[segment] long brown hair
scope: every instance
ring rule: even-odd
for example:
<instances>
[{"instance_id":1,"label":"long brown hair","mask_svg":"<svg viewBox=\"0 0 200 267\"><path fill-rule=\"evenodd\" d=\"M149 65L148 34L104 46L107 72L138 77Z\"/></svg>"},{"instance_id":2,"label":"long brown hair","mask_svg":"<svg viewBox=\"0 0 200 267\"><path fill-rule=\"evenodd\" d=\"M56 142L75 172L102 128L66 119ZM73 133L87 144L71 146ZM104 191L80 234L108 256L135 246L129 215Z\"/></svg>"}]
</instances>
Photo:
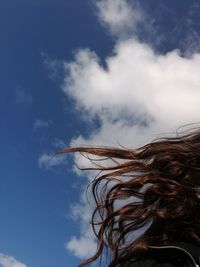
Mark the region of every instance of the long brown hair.
<instances>
[{"instance_id":1,"label":"long brown hair","mask_svg":"<svg viewBox=\"0 0 200 267\"><path fill-rule=\"evenodd\" d=\"M93 230L96 237L98 246L95 254L91 257L80 264L79 267L83 267L94 261L103 255L105 249L110 250L111 254L111 259L108 266L111 267L126 263L130 259L143 253L147 250L149 245L157 245L167 244L174 241L182 241L200 245L200 136L200 129L195 130L180 136L160 138L154 140L150 143L136 149L130 149L102 146L83 146L66 148L59 153L77 152L91 154L101 157L112 159L115 164L111 166L102 166L98 163L96 167L80 168L82 170L93 170L106 171L106 173L96 177L91 181L92 191L96 206L91 219ZM132 237L135 231L139 231L148 224L151 225L140 236L134 239ZM122 201L123 205L119 206L117 201ZM117 158L123 161L117 163Z\"/></svg>"}]
</instances>

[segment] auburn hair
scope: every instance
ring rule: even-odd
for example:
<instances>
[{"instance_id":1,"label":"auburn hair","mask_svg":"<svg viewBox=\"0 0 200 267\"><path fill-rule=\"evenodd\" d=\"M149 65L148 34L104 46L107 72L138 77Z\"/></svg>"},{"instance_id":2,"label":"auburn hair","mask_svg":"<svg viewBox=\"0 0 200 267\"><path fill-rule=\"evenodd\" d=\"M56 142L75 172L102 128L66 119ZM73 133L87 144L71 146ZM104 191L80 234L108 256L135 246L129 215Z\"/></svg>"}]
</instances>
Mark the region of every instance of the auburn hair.
<instances>
[{"instance_id":1,"label":"auburn hair","mask_svg":"<svg viewBox=\"0 0 200 267\"><path fill-rule=\"evenodd\" d=\"M151 142L145 145L135 149L127 148L120 148L104 146L82 146L65 148L57 154L63 153L76 152L91 154L98 156L98 162L107 159L111 159L115 165L108 166L104 166L97 164L93 167L83 168L79 168L82 170L95 170L106 173L96 176L90 184L95 202L95 208L91 217L91 222L97 242L97 248L95 254L91 257L80 263L79 267L88 265L104 255L104 250L111 252L109 267L119 266L127 262L133 257L142 255L148 249L149 245L164 245L174 241L188 242L196 245L200 245L200 140L200 130L199 128L174 137L164 137L155 139ZM143 229L148 225L147 229L140 235L134 239L134 234ZM95 159L91 160L94 164Z\"/></svg>"}]
</instances>

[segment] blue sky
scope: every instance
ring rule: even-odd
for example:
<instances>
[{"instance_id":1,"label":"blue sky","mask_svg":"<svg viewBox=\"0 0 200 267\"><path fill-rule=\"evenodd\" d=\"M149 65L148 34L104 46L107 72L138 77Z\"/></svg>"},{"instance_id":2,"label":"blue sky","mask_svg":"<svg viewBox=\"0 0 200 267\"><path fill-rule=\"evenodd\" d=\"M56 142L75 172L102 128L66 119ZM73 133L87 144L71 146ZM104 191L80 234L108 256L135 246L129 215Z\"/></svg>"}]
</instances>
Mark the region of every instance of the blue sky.
<instances>
[{"instance_id":1,"label":"blue sky","mask_svg":"<svg viewBox=\"0 0 200 267\"><path fill-rule=\"evenodd\" d=\"M200 106L200 77L199 73L200 61L200 21L198 16L200 9L199 1L195 0L190 1L152 0L133 1L117 0L102 0L98 1L84 0L0 0L0 67L1 71L0 86L1 90L0 107L1 135L0 202L1 219L0 224L0 267L75 267L82 258L89 256L96 245L87 222L91 213L84 198L84 187L92 177L91 173L82 174L75 169L73 156L52 158L52 153L71 144L112 145L139 146L153 138L168 132L173 132L183 124L199 122ZM90 164L85 160L77 155L75 159L81 164Z\"/></svg>"}]
</instances>

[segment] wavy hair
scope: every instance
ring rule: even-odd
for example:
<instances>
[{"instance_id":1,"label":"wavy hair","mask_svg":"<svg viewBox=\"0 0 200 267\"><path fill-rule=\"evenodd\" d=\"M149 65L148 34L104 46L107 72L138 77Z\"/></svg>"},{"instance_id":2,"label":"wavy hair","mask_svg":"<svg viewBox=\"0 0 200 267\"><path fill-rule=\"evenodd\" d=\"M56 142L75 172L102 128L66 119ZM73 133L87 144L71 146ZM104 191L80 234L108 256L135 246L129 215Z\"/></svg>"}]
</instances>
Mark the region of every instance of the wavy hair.
<instances>
[{"instance_id":1,"label":"wavy hair","mask_svg":"<svg viewBox=\"0 0 200 267\"><path fill-rule=\"evenodd\" d=\"M200 136L200 129L196 129L181 136L159 138L141 147L134 149L130 149L102 146L83 146L66 148L57 153L62 153L77 152L91 154L101 157L99 160L111 159L115 164L111 166L102 166L96 163L96 167L78 168L82 170L93 170L106 171L106 173L97 176L91 181L92 192L95 202L95 208L92 215L91 220L92 227L97 240L97 248L95 254L80 264L79 267L85 266L95 261L104 254L104 249L109 250L111 255L108 267L119 266L127 262L132 258L136 256L140 256L146 251L150 245L163 245L175 241L187 242L200 245ZM133 238L135 234L148 224L150 225L139 237ZM94 163L95 159L89 159ZM117 159L122 160L119 164Z\"/></svg>"}]
</instances>

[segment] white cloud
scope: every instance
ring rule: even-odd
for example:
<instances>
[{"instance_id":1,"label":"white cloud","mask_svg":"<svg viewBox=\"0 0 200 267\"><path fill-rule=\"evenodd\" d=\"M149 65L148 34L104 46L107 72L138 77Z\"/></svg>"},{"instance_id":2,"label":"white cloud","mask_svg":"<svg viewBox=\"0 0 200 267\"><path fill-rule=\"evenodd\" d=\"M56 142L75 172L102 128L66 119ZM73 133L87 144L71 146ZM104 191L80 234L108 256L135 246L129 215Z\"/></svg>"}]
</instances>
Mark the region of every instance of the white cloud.
<instances>
[{"instance_id":1,"label":"white cloud","mask_svg":"<svg viewBox=\"0 0 200 267\"><path fill-rule=\"evenodd\" d=\"M97 2L98 13L100 22L106 26L110 29L111 33L119 37L124 37L131 33L134 33L139 23L143 21L145 17L144 16L143 11L139 8L138 3L136 6L136 2L132 1L132 5L128 4L129 3L125 0L101 0Z\"/></svg>"},{"instance_id":2,"label":"white cloud","mask_svg":"<svg viewBox=\"0 0 200 267\"><path fill-rule=\"evenodd\" d=\"M96 250L96 245L95 241L92 236L92 232L91 234L87 236L87 234L83 233L80 238L75 237L77 236L72 236L70 240L66 243L65 248L73 253L76 257L81 258L89 257L93 255Z\"/></svg>"},{"instance_id":3,"label":"white cloud","mask_svg":"<svg viewBox=\"0 0 200 267\"><path fill-rule=\"evenodd\" d=\"M10 256L0 253L0 267L26 267L28 266L23 263L18 261L14 258L15 257Z\"/></svg>"},{"instance_id":4,"label":"white cloud","mask_svg":"<svg viewBox=\"0 0 200 267\"><path fill-rule=\"evenodd\" d=\"M65 155L60 155L62 156L56 155L58 156L54 155L50 155L46 153L43 154L39 157L38 162L39 168L44 168L46 170L52 169L51 168L59 165L63 165L66 164L66 159Z\"/></svg>"},{"instance_id":5,"label":"white cloud","mask_svg":"<svg viewBox=\"0 0 200 267\"><path fill-rule=\"evenodd\" d=\"M77 54L74 62L66 63L65 67L68 72L63 89L65 93L72 96L80 107L91 113L91 116L98 115L103 124L111 122L113 126L117 123L126 124L132 117L132 123L142 128L140 124L147 124L151 130L165 130L176 127L181 124L195 122L199 120L200 108L200 78L198 70L200 67L200 55L196 54L189 58L184 58L180 56L177 50L164 55L157 55L149 46L140 43L134 39L130 39L119 43L115 46L115 55L107 58L107 68L105 69L101 66L100 61L94 53L88 50L80 50Z\"/></svg>"},{"instance_id":6,"label":"white cloud","mask_svg":"<svg viewBox=\"0 0 200 267\"><path fill-rule=\"evenodd\" d=\"M200 64L200 54L193 54L191 57L185 58L180 55L178 50L172 51L164 55L156 53L149 45L139 42L132 32L131 35L124 39L119 38L115 46L113 54L106 58L106 68L102 66L100 58L92 51L88 49L80 49L75 56L74 61L65 63L66 76L64 85L62 89L66 95L70 96L75 100L76 106L82 113L86 114L85 118L92 122L97 116L100 122L100 127L94 131L86 138L81 135L71 141L71 146L88 145L102 145L119 146L119 144L126 147L133 148L143 145L158 137L174 135L177 128L181 125L200 122L200 78L199 74ZM137 27L137 23L144 18L138 10L128 5L128 2L124 0L103 0L98 2L99 14L100 18L114 34L120 36L122 31L129 32L129 26ZM90 232L90 226L88 224L88 217L91 213L86 202L81 200L79 204L75 205L72 214L76 213L79 219L79 226L81 223L80 238L74 236L66 243L66 248L74 253L77 257L88 257L88 252L85 245L90 237L92 245L94 241L92 235L85 236L85 232ZM91 164L89 160L76 154L75 159L79 166L83 167L87 167ZM92 179L96 173L89 172L88 179ZM76 173L80 174L80 170ZM77 210L81 210L80 214Z\"/></svg>"},{"instance_id":7,"label":"white cloud","mask_svg":"<svg viewBox=\"0 0 200 267\"><path fill-rule=\"evenodd\" d=\"M71 214L70 214L74 221L79 222L81 221L81 224L79 226L80 235L79 237L73 236L66 242L65 247L66 249L70 251L76 256L80 258L83 258L88 257L93 255L95 251L97 246L95 240L92 230L92 229L88 224L91 214L92 210L88 205L85 194L81 195L80 203L75 204L71 206ZM89 202L92 204L92 201Z\"/></svg>"}]
</instances>

